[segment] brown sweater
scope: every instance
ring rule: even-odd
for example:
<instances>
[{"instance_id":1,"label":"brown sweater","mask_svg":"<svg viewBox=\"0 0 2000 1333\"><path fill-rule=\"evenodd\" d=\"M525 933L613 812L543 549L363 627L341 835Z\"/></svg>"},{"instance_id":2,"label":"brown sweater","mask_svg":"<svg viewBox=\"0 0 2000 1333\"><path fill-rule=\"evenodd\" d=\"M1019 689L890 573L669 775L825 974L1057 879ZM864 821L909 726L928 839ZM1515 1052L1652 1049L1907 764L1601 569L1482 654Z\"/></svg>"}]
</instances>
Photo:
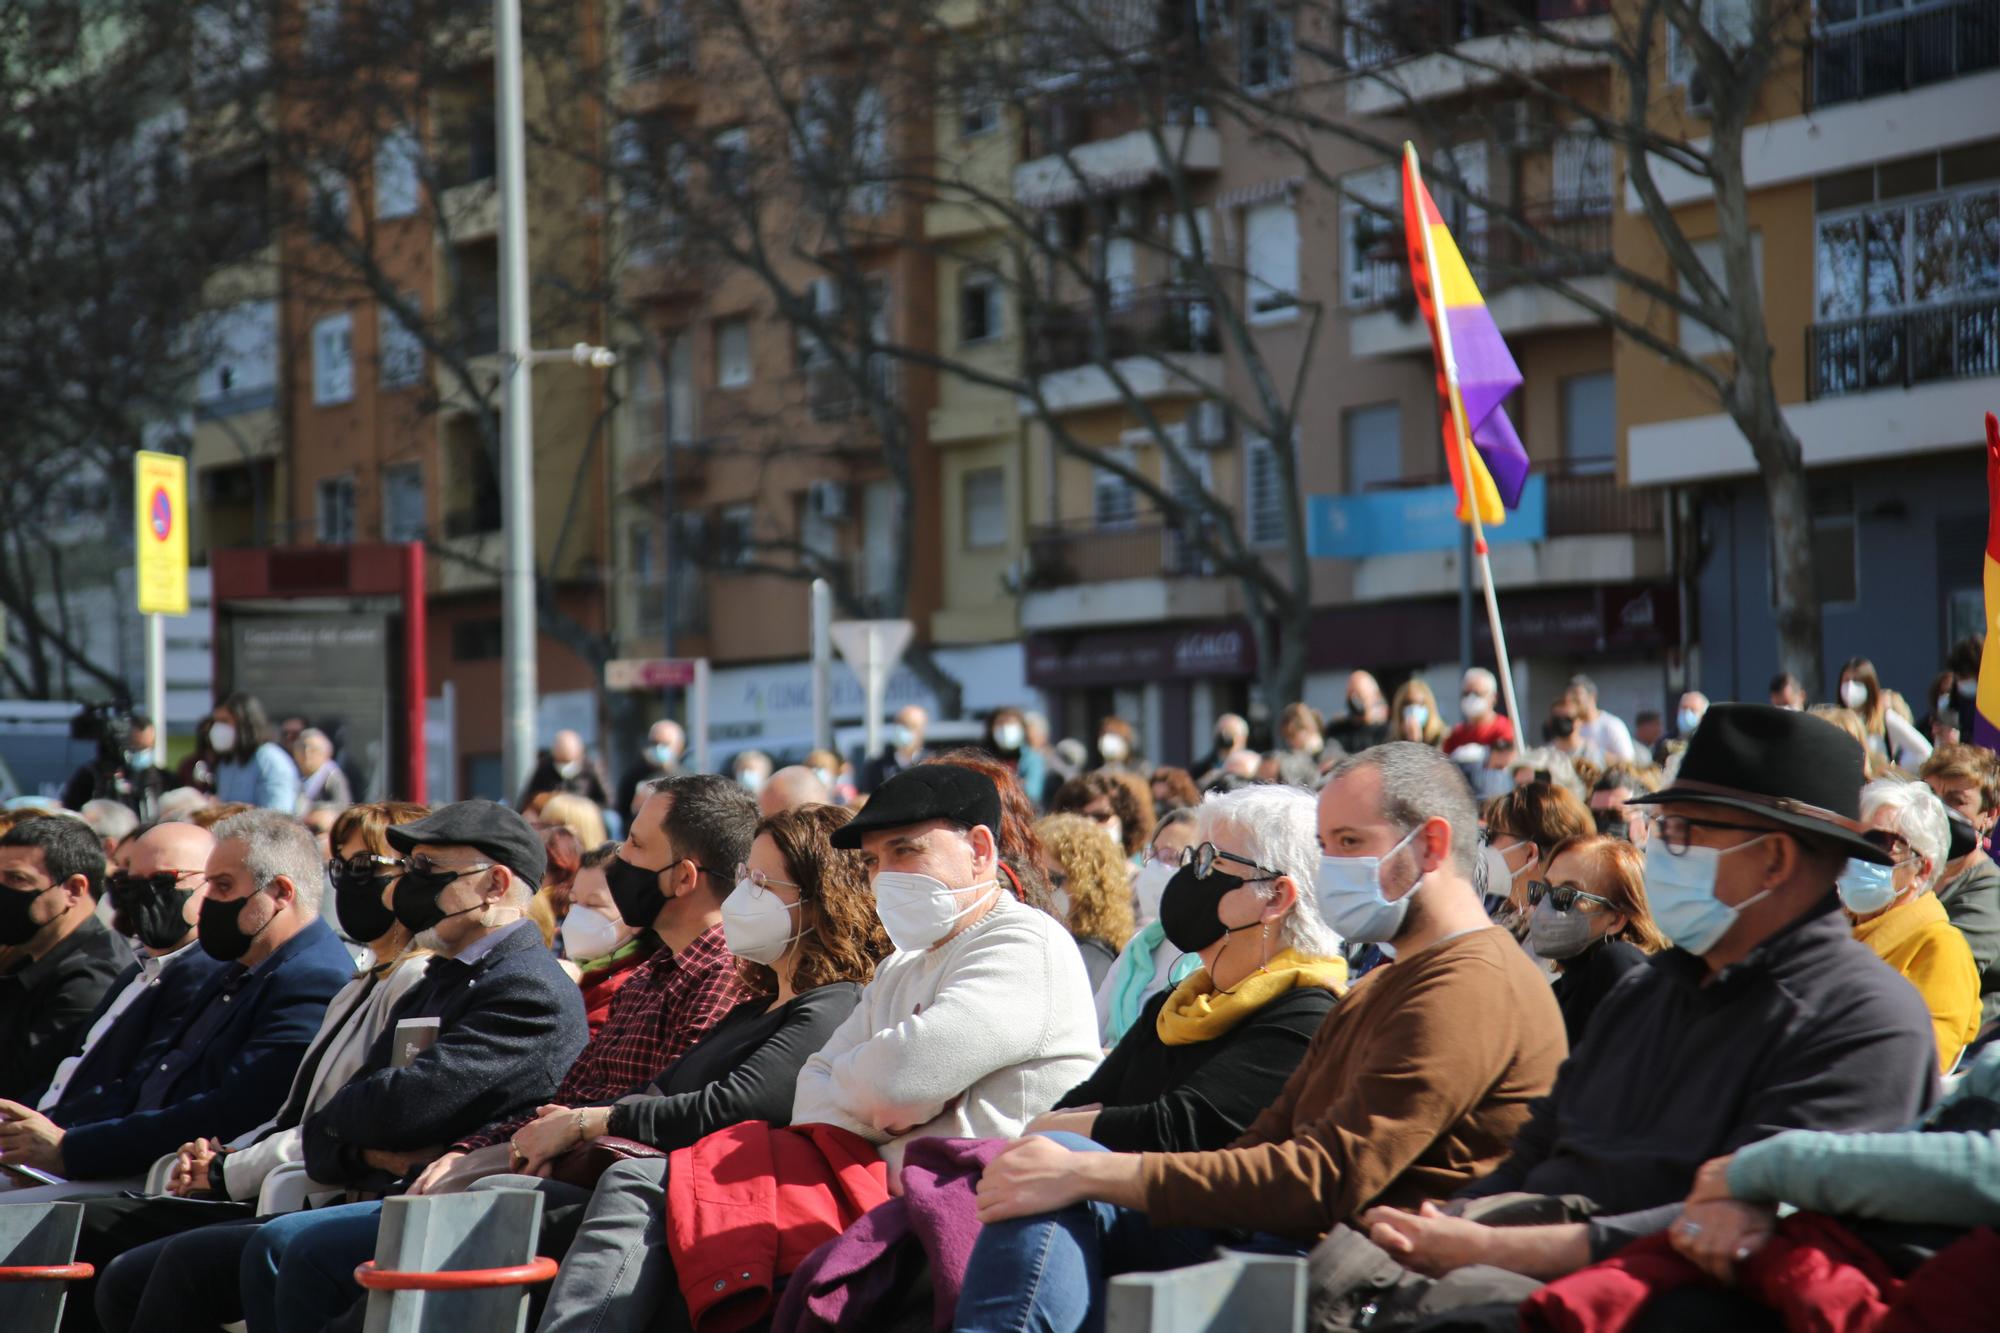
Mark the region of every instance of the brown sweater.
<instances>
[{"instance_id":1,"label":"brown sweater","mask_svg":"<svg viewBox=\"0 0 2000 1333\"><path fill-rule=\"evenodd\" d=\"M1440 1199L1499 1164L1528 1115L1529 1101L1548 1092L1566 1052L1563 1022L1549 983L1507 931L1492 927L1462 934L1369 973L1331 1011L1279 1096L1234 1144L1217 1152L1145 1153L1142 1165L1147 1211L1154 1225L1245 1229L1313 1239L1376 1203L1413 1208L1423 1199Z\"/></svg>"}]
</instances>

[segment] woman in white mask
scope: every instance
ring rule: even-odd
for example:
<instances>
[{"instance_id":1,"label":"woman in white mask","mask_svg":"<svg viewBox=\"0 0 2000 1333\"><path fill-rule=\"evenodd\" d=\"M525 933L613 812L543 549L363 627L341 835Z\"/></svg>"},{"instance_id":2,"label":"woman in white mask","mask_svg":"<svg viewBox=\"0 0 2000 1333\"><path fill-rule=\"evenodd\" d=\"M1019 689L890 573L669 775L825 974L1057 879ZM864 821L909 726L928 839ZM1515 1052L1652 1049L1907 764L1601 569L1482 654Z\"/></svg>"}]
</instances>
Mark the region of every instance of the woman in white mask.
<instances>
[{"instance_id":1,"label":"woman in white mask","mask_svg":"<svg viewBox=\"0 0 2000 1333\"><path fill-rule=\"evenodd\" d=\"M1533 876L1528 885L1527 943L1531 952L1557 972L1554 989L1572 1050L1580 1041L1597 1004L1625 974L1668 945L1649 914L1645 901L1643 853L1629 841L1594 833L1559 842L1548 858L1546 871Z\"/></svg>"},{"instance_id":2,"label":"woman in white mask","mask_svg":"<svg viewBox=\"0 0 2000 1333\"><path fill-rule=\"evenodd\" d=\"M565 957L578 971L590 1032L594 1036L608 1014L613 995L659 946L651 932L625 924L610 893L603 869L621 844L605 842L585 853L569 890L569 908L559 927Z\"/></svg>"},{"instance_id":3,"label":"woman in white mask","mask_svg":"<svg viewBox=\"0 0 2000 1333\"><path fill-rule=\"evenodd\" d=\"M1096 989L1095 1004L1102 1043L1108 1050L1134 1025L1150 998L1183 978L1196 964L1183 961L1183 954L1168 941L1159 918L1164 889L1178 870L1181 854L1195 839L1195 812L1191 808L1168 813L1153 831L1132 888L1138 929L1125 946L1111 969Z\"/></svg>"},{"instance_id":4,"label":"woman in white mask","mask_svg":"<svg viewBox=\"0 0 2000 1333\"><path fill-rule=\"evenodd\" d=\"M528 1174L487 1177L474 1188L536 1188L554 1205L590 1201L551 1294L542 1328L623 1325L610 1309L652 1308L672 1294L673 1274L662 1229L666 1157L632 1157L623 1139L670 1152L741 1121L789 1125L799 1069L848 1018L888 946L872 908L868 877L858 854L834 849L831 836L852 814L835 806L807 805L761 821L746 864L736 868L736 886L722 904L724 939L761 992L730 1011L684 1056L649 1085L607 1107L553 1108L514 1135L515 1145L531 1159ZM560 1174L573 1180L597 1158L604 1169L593 1190L547 1178L565 1156L607 1138L600 1151L568 1157ZM559 1251L561 1239L544 1227L543 1253Z\"/></svg>"}]
</instances>

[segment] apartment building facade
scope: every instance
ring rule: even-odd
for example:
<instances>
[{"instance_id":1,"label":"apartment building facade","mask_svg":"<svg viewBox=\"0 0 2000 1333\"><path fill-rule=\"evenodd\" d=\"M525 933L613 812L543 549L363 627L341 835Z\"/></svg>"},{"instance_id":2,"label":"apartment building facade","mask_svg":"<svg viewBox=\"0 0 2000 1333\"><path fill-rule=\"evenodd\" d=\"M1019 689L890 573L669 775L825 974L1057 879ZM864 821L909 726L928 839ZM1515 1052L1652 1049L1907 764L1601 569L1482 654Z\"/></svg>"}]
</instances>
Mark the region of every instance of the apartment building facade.
<instances>
[{"instance_id":1,"label":"apartment building facade","mask_svg":"<svg viewBox=\"0 0 2000 1333\"><path fill-rule=\"evenodd\" d=\"M1812 517L1811 547L1822 607L1825 680L1806 683L1816 698L1830 696L1843 660L1863 656L1918 709L1952 642L1985 629L1980 574L1987 518L1981 419L2000 399L2000 5L1985 0L1926 5L1819 5L1813 26L1779 72L1744 149L1757 259L1782 410L1803 447ZM1748 441L1690 380L1634 346L1615 353L1624 475L1634 484L1680 489L1699 513L1699 652L1693 678L1717 697L1759 697L1777 667L1770 572L1771 529ZM1691 238L1715 233L1701 185L1670 172L1662 178ZM1627 196L1618 206L1618 247L1637 264L1659 264L1656 245ZM1703 93L1686 68L1664 70L1697 134ZM1662 327L1684 347L1706 348L1706 329Z\"/></svg>"}]
</instances>

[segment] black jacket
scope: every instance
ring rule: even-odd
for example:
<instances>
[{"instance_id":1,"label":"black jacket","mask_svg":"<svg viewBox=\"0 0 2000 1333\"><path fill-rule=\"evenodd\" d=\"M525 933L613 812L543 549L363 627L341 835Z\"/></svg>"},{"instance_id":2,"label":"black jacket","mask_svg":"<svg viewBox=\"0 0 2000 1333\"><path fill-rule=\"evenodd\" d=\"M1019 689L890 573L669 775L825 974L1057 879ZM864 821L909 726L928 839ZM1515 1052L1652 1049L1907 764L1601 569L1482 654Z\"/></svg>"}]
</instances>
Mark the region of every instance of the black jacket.
<instances>
[{"instance_id":1,"label":"black jacket","mask_svg":"<svg viewBox=\"0 0 2000 1333\"><path fill-rule=\"evenodd\" d=\"M1057 1101L1056 1109L1102 1103L1090 1137L1113 1152L1171 1152L1216 1150L1231 1144L1277 1096L1306 1053L1312 1037L1337 1001L1331 990L1301 986L1278 996L1219 1038L1185 1045L1167 1045L1157 1035L1157 1016L1171 992L1163 991L1150 998L1137 1021L1090 1076Z\"/></svg>"},{"instance_id":2,"label":"black jacket","mask_svg":"<svg viewBox=\"0 0 2000 1333\"><path fill-rule=\"evenodd\" d=\"M558 771L554 761L545 755L540 760L519 796L516 808L525 811L530 801L543 792L583 796L604 808L610 808L610 798L599 770L594 762L586 758L580 771L573 777L565 778ZM620 819L629 819L629 812L620 810Z\"/></svg>"},{"instance_id":3,"label":"black jacket","mask_svg":"<svg viewBox=\"0 0 2000 1333\"><path fill-rule=\"evenodd\" d=\"M0 1097L32 1106L45 1091L59 1062L79 1046L93 1013L120 972L133 961L128 945L96 917L91 915L39 960L19 964L0 978Z\"/></svg>"},{"instance_id":4,"label":"black jacket","mask_svg":"<svg viewBox=\"0 0 2000 1333\"><path fill-rule=\"evenodd\" d=\"M860 985L838 981L801 994L777 1010L768 1010L770 996L758 996L736 1006L710 1029L698 1043L647 1088L613 1104L608 1132L670 1150L686 1146L720 1128L757 1119L778 1126L789 1125L797 1076L806 1059L821 1048L859 1002Z\"/></svg>"},{"instance_id":5,"label":"black jacket","mask_svg":"<svg viewBox=\"0 0 2000 1333\"><path fill-rule=\"evenodd\" d=\"M1645 964L1647 955L1635 945L1623 940L1603 940L1569 963L1554 982L1553 992L1561 1010L1569 1049L1574 1050L1581 1044L1592 1015L1609 991L1631 971Z\"/></svg>"},{"instance_id":6,"label":"black jacket","mask_svg":"<svg viewBox=\"0 0 2000 1333\"><path fill-rule=\"evenodd\" d=\"M1601 1213L1591 1224L1593 1254L1601 1257L1670 1223L1702 1163L1787 1129L1885 1132L1912 1123L1936 1097L1937 1063L1929 1015L1918 991L1854 938L1830 893L1811 913L1703 985L1707 966L1699 957L1671 948L1634 970L1601 1001L1584 1040L1560 1069L1552 1093L1535 1101L1510 1155L1492 1174L1460 1192L1462 1198L1516 1191L1590 1199Z\"/></svg>"},{"instance_id":7,"label":"black jacket","mask_svg":"<svg viewBox=\"0 0 2000 1333\"><path fill-rule=\"evenodd\" d=\"M551 1098L589 1038L580 994L531 923L523 923L470 965L434 957L422 983L400 1002L360 1071L303 1124L305 1164L313 1180L381 1193L396 1182L362 1160L365 1149L410 1151L447 1145L489 1123L528 1114ZM392 1067L397 1022L422 1016L440 1019L435 1042L403 1068Z\"/></svg>"},{"instance_id":8,"label":"black jacket","mask_svg":"<svg viewBox=\"0 0 2000 1333\"><path fill-rule=\"evenodd\" d=\"M678 765L663 767L648 760L641 760L627 769L618 782L615 811L619 819L629 826L634 813L633 806L639 786L677 775L682 771Z\"/></svg>"},{"instance_id":9,"label":"black jacket","mask_svg":"<svg viewBox=\"0 0 2000 1333\"><path fill-rule=\"evenodd\" d=\"M158 1055L178 1032L204 988L225 965L208 954L196 942L162 969L156 983L138 996L107 1029L74 1069L60 1099L49 1113L58 1124L82 1124L122 1115L132 1110L137 1090L125 1076L133 1069L157 1062ZM136 960L116 979L82 1027L86 1036L107 1008L142 969Z\"/></svg>"}]
</instances>

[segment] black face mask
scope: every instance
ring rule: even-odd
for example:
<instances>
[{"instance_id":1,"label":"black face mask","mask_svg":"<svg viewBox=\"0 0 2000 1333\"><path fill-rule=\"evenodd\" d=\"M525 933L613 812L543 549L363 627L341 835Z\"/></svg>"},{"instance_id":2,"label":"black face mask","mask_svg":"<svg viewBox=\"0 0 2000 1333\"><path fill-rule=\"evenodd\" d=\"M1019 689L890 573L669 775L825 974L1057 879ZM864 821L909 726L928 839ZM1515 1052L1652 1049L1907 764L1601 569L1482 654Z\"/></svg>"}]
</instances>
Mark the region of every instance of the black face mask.
<instances>
[{"instance_id":1,"label":"black face mask","mask_svg":"<svg viewBox=\"0 0 2000 1333\"><path fill-rule=\"evenodd\" d=\"M460 872L436 869L421 871L412 866L398 879L391 898L394 918L415 934L430 930L447 919L482 909L487 905L483 899L457 912L445 913L439 904L439 896L455 880L485 871Z\"/></svg>"},{"instance_id":2,"label":"black face mask","mask_svg":"<svg viewBox=\"0 0 2000 1333\"><path fill-rule=\"evenodd\" d=\"M383 902L383 889L389 877L367 873L357 876L343 870L334 881L335 911L341 926L352 939L362 943L371 942L387 934L399 922L395 911Z\"/></svg>"},{"instance_id":3,"label":"black face mask","mask_svg":"<svg viewBox=\"0 0 2000 1333\"><path fill-rule=\"evenodd\" d=\"M1973 825L1956 812L1948 811L1948 826L1949 840L1946 860L1955 861L1971 853L1980 844L1980 835Z\"/></svg>"},{"instance_id":4,"label":"black face mask","mask_svg":"<svg viewBox=\"0 0 2000 1333\"><path fill-rule=\"evenodd\" d=\"M26 944L47 923L33 921L31 914L34 905L41 896L57 886L51 885L39 890L19 891L8 888L0 888L0 946L9 947Z\"/></svg>"},{"instance_id":5,"label":"black face mask","mask_svg":"<svg viewBox=\"0 0 2000 1333\"><path fill-rule=\"evenodd\" d=\"M204 899L200 909L197 929L199 942L204 951L219 961L233 962L242 958L275 917L275 912L254 932L245 932L241 927L240 918L243 907L258 895L253 894L246 898L230 901Z\"/></svg>"},{"instance_id":6,"label":"black face mask","mask_svg":"<svg viewBox=\"0 0 2000 1333\"><path fill-rule=\"evenodd\" d=\"M620 857L614 857L603 865L608 889L623 920L628 924L649 929L668 901L666 894L659 888L659 879L664 870L648 870L634 865Z\"/></svg>"},{"instance_id":7,"label":"black face mask","mask_svg":"<svg viewBox=\"0 0 2000 1333\"><path fill-rule=\"evenodd\" d=\"M1566 715L1558 715L1548 719L1543 728L1544 738L1548 740L1557 740L1568 739L1575 731L1576 722L1574 718Z\"/></svg>"},{"instance_id":8,"label":"black face mask","mask_svg":"<svg viewBox=\"0 0 2000 1333\"><path fill-rule=\"evenodd\" d=\"M117 876L107 882L107 891L114 908L114 929L139 940L147 948L163 953L179 946L189 930L184 914L185 905L195 891L180 889L170 873L151 876Z\"/></svg>"},{"instance_id":9,"label":"black face mask","mask_svg":"<svg viewBox=\"0 0 2000 1333\"><path fill-rule=\"evenodd\" d=\"M1193 865L1179 869L1163 890L1158 916L1167 940L1185 955L1197 953L1233 931L1220 920L1218 910L1222 898L1248 881L1242 878L1214 871L1204 878L1199 876Z\"/></svg>"}]
</instances>

